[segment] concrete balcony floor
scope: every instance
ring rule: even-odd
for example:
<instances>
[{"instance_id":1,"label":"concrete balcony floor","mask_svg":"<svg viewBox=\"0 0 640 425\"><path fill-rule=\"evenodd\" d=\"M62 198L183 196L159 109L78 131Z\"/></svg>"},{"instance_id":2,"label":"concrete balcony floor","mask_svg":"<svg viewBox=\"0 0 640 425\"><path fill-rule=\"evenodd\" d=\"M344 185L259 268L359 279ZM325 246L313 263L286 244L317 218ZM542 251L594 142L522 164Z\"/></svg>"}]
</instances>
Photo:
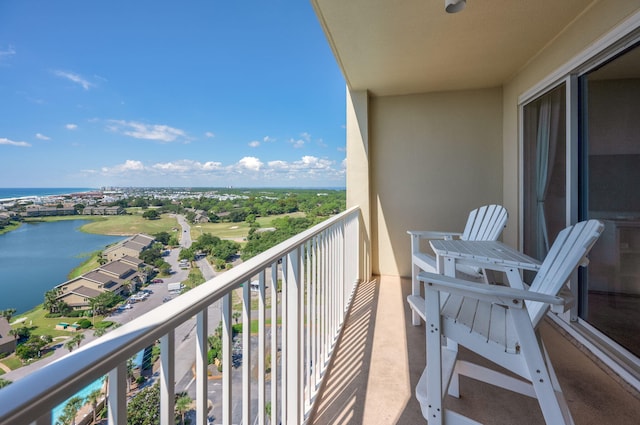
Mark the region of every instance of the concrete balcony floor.
<instances>
[{"instance_id":1,"label":"concrete balcony floor","mask_svg":"<svg viewBox=\"0 0 640 425\"><path fill-rule=\"evenodd\" d=\"M325 385L319 394L318 404L310 422L314 424L426 424L414 395L415 387L426 363L424 325L412 327L410 312L405 300L411 289L411 280L384 276L360 285L330 368ZM541 332L576 424L635 424L640 422L640 395L572 342L549 319L541 324ZM448 397L445 403L456 411L486 424L545 424L536 400L461 376L461 399ZM461 358L470 358L474 355L461 347Z\"/></svg>"}]
</instances>

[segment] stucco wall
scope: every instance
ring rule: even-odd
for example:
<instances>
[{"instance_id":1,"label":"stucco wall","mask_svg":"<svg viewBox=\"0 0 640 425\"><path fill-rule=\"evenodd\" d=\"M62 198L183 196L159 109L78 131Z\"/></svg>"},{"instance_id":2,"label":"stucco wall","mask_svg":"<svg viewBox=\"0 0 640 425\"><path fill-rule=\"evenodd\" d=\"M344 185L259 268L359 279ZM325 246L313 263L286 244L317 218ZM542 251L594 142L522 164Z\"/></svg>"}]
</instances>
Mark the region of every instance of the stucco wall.
<instances>
[{"instance_id":1,"label":"stucco wall","mask_svg":"<svg viewBox=\"0 0 640 425\"><path fill-rule=\"evenodd\" d=\"M640 10L640 6L637 2L622 0L601 0L594 3L539 54L530 61L524 69L504 85L503 110L503 165L504 179L503 183L504 205L514 217L519 213L519 168L520 164L518 130L518 98L545 80L550 81L551 77L568 64L571 60L594 46L604 36ZM518 226L507 227L503 236L504 241L514 246L519 246Z\"/></svg>"},{"instance_id":2,"label":"stucco wall","mask_svg":"<svg viewBox=\"0 0 640 425\"><path fill-rule=\"evenodd\" d=\"M493 89L383 97L373 97L369 100L371 197L371 237L373 270L374 274L410 276L410 241L406 231L413 229L462 231L469 210L488 203L499 203L502 198L502 91L498 87Z\"/></svg>"}]
</instances>

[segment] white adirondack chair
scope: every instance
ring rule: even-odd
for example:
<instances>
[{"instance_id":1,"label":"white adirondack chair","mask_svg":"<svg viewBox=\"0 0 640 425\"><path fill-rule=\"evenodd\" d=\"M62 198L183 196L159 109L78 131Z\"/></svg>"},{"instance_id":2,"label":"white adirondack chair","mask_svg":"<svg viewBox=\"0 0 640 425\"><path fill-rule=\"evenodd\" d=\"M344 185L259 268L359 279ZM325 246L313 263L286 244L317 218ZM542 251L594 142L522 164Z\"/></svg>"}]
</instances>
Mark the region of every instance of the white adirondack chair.
<instances>
[{"instance_id":1,"label":"white adirondack chair","mask_svg":"<svg viewBox=\"0 0 640 425\"><path fill-rule=\"evenodd\" d=\"M429 425L440 424L476 424L479 423L443 407L443 400L446 392L455 397L459 397L458 375L462 374L518 393L537 398L547 424L573 424L571 415L543 344L536 330L539 323L550 307L555 312L563 311L567 300L558 294L577 267L588 263L586 256L604 228L598 220L589 220L564 229L557 237L530 288L526 290L494 285L483 285L428 272L419 273L419 280L425 284L426 301L425 305L427 342L427 366L416 389L416 394ZM457 359L458 343L523 378L518 379L478 365ZM521 418L514 418L513 423L523 423ZM442 345L443 337L447 337L447 343Z\"/></svg>"},{"instance_id":2,"label":"white adirondack chair","mask_svg":"<svg viewBox=\"0 0 640 425\"><path fill-rule=\"evenodd\" d=\"M430 231L410 231L406 232L411 236L412 268L412 295L421 296L420 287L417 276L420 271L436 272L436 261L434 256L421 251L421 240L444 239L450 239L459 238L463 240L497 240L506 225L508 214L507 210L499 205L486 205L471 211L468 217L463 233ZM483 281L488 283L486 273L479 269L467 266L459 266L458 271L458 277L468 280ZM414 326L420 325L420 315L413 311L412 320ZM413 309L411 302L409 306Z\"/></svg>"}]
</instances>

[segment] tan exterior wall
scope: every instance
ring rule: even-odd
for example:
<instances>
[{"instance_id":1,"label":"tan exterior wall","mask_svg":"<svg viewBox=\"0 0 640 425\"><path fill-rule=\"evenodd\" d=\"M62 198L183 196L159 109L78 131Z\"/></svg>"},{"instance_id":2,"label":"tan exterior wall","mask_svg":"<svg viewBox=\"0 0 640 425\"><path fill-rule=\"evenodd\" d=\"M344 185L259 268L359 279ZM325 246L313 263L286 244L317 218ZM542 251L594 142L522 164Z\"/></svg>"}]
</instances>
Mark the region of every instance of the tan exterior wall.
<instances>
[{"instance_id":1,"label":"tan exterior wall","mask_svg":"<svg viewBox=\"0 0 640 425\"><path fill-rule=\"evenodd\" d=\"M94 281L88 280L80 276L80 277L72 281L65 285L58 288L61 292L61 294L65 294L72 290L81 286L83 286L97 290L101 290L100 285Z\"/></svg>"},{"instance_id":2,"label":"tan exterior wall","mask_svg":"<svg viewBox=\"0 0 640 425\"><path fill-rule=\"evenodd\" d=\"M137 258L139 254L139 252L135 250L124 247L122 247L122 246L107 253L107 260L110 261L114 261L128 255Z\"/></svg>"},{"instance_id":3,"label":"tan exterior wall","mask_svg":"<svg viewBox=\"0 0 640 425\"><path fill-rule=\"evenodd\" d=\"M89 302L83 297L79 295L72 293L63 296L59 298L70 306L84 306L88 307L89 306Z\"/></svg>"},{"instance_id":4,"label":"tan exterior wall","mask_svg":"<svg viewBox=\"0 0 640 425\"><path fill-rule=\"evenodd\" d=\"M494 89L369 98L369 153L360 155L368 160L370 173L371 229L372 264L374 274L410 276L411 272L409 229L422 229L462 231L469 211L483 204L500 202L502 198L502 91L498 87ZM358 183L354 190L363 190L364 184ZM358 170L361 179L365 179L364 173ZM354 173L347 164L348 173Z\"/></svg>"},{"instance_id":5,"label":"tan exterior wall","mask_svg":"<svg viewBox=\"0 0 640 425\"><path fill-rule=\"evenodd\" d=\"M595 3L575 21L541 53L531 60L529 64L508 83L504 87L503 110L503 134L504 206L511 212L510 217L519 217L519 184L520 154L518 128L518 98L554 73L579 54L592 46L596 41L615 28L626 19L640 10L638 2L618 0L602 0ZM519 246L518 226L513 225L507 227L503 236L504 241L514 246Z\"/></svg>"}]
</instances>

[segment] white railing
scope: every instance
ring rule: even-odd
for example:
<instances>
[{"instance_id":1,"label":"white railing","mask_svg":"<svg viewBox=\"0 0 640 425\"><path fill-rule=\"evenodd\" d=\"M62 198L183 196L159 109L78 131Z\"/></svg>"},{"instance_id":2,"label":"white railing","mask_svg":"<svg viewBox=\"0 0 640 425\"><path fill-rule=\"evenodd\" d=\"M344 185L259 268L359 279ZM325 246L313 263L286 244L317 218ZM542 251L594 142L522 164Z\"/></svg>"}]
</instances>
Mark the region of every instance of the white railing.
<instances>
[{"instance_id":1,"label":"white railing","mask_svg":"<svg viewBox=\"0 0 640 425\"><path fill-rule=\"evenodd\" d=\"M361 273L359 208L354 207L298 235L110 332L71 353L0 390L0 425L32 424L48 425L52 423L51 410L83 388L104 376L108 376L107 404L109 424L127 424L127 360L146 347L160 341L160 420L163 425L174 424L176 356L186 356L182 352L176 354L175 330L195 315L195 382L196 424L205 425L209 422L208 401L221 405L221 417L215 417L215 423L270 424L303 424L311 411ZM210 308L217 305L222 304L221 312L223 352L222 395L214 394L218 399L210 400L207 375L207 336L214 332L208 328ZM232 368L232 292L241 292L241 320L244 325L241 367ZM259 281L257 292L252 310L251 281ZM248 337L251 321L258 324L256 336Z\"/></svg>"}]
</instances>

